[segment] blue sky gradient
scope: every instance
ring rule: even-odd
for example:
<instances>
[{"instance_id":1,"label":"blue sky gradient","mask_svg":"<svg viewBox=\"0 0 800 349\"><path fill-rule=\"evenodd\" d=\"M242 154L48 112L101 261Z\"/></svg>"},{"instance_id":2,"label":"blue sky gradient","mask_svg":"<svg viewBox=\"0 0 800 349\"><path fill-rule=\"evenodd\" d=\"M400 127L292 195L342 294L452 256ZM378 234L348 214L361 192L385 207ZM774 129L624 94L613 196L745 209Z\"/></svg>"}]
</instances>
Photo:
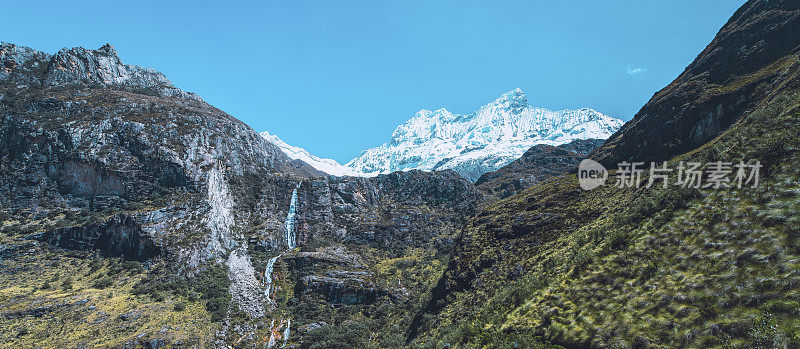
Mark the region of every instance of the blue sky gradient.
<instances>
[{"instance_id":1,"label":"blue sky gradient","mask_svg":"<svg viewBox=\"0 0 800 349\"><path fill-rule=\"evenodd\" d=\"M628 121L655 92L669 83L696 57L739 6L743 0L611 1L561 2L553 1L465 0L343 1L191 1L141 1L124 3L112 1L63 2L19 1L3 3L0 39L51 53L65 47L99 48L105 41L114 44L124 62L154 68L166 74L180 88L200 94L207 101L247 123L258 131L268 130L293 145L302 146L314 154L346 162L364 150L387 141L395 127L423 108L436 109L443 107L458 113L468 113L513 88L522 88L532 105L553 109L588 107Z\"/></svg>"}]
</instances>

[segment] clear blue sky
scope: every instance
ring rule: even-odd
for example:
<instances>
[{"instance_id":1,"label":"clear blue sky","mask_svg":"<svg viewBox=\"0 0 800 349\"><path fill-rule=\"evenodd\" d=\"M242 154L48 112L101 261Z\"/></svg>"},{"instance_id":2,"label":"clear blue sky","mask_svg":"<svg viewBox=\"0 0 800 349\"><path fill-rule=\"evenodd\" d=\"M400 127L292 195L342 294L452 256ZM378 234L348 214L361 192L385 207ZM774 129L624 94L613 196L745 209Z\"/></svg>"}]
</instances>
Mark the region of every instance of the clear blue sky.
<instances>
[{"instance_id":1,"label":"clear blue sky","mask_svg":"<svg viewBox=\"0 0 800 349\"><path fill-rule=\"evenodd\" d=\"M682 72L744 1L740 0L600 1L571 2L553 1L458 0L336 1L143 1L121 2L104 0L91 2L69 1L15 1L3 3L0 39L52 53L63 47L82 46L95 49L107 42L114 44L125 63L151 67L165 73L178 87L200 94L205 100L249 124L257 131L267 130L315 154L346 162L365 149L386 142L395 127L423 108L434 109L442 107L464 114L517 87L522 88L531 104L552 109L588 107L628 120L652 95Z\"/></svg>"}]
</instances>

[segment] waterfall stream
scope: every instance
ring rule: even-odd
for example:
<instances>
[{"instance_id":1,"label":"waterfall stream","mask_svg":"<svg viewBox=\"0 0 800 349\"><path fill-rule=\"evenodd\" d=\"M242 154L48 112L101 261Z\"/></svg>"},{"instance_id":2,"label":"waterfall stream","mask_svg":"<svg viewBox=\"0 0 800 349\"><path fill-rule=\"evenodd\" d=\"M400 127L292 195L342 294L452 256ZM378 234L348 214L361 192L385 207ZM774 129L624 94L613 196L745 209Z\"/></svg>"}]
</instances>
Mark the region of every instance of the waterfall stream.
<instances>
[{"instance_id":1,"label":"waterfall stream","mask_svg":"<svg viewBox=\"0 0 800 349\"><path fill-rule=\"evenodd\" d=\"M283 336L284 342L283 346L287 346L286 345L288 342L290 334L291 318L288 318L287 316L287 323L285 328L283 332Z\"/></svg>"},{"instance_id":2,"label":"waterfall stream","mask_svg":"<svg viewBox=\"0 0 800 349\"><path fill-rule=\"evenodd\" d=\"M302 183L302 181L293 189L285 222L287 250L296 249L296 234L298 191ZM267 348L273 348L279 339L283 340L282 347L287 345L290 333L291 320L288 316L284 319L282 315L280 320L277 326L274 326L274 318L270 328L270 336L267 342ZM278 255L269 259L265 268L263 278L265 289L264 293L268 301L273 304L277 305L277 300L272 300L271 288L273 281L272 275L275 262L286 252L284 251ZM283 326L283 332L279 331Z\"/></svg>"},{"instance_id":3,"label":"waterfall stream","mask_svg":"<svg viewBox=\"0 0 800 349\"><path fill-rule=\"evenodd\" d=\"M264 294L271 303L272 301L270 297L272 279L272 275L274 264L281 255L279 255L270 259L267 264L264 271L263 280L265 288Z\"/></svg>"},{"instance_id":4,"label":"waterfall stream","mask_svg":"<svg viewBox=\"0 0 800 349\"><path fill-rule=\"evenodd\" d=\"M296 223L297 198L297 191L299 188L301 183L298 183L297 187L293 190L288 213L286 219L285 223L287 244L288 249L292 249L296 247L296 233L295 229Z\"/></svg>"}]
</instances>

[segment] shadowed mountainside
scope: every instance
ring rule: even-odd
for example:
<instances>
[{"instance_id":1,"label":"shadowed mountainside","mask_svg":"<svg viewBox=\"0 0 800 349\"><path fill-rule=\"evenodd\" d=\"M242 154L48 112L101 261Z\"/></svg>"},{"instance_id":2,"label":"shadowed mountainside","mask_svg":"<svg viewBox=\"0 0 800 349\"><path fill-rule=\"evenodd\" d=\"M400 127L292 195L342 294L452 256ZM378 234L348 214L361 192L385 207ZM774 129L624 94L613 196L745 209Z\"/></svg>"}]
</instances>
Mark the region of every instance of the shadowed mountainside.
<instances>
[{"instance_id":1,"label":"shadowed mountainside","mask_svg":"<svg viewBox=\"0 0 800 349\"><path fill-rule=\"evenodd\" d=\"M520 158L497 170L483 174L474 184L490 197L502 199L515 194L529 187L549 178L568 173L576 169L581 160L587 157L590 151L603 144L604 140L600 139L590 139L586 140L578 140L558 146L542 145L535 145L525 152Z\"/></svg>"},{"instance_id":2,"label":"shadowed mountainside","mask_svg":"<svg viewBox=\"0 0 800 349\"><path fill-rule=\"evenodd\" d=\"M707 48L677 80L653 97L636 117L593 154L607 165L628 159L677 161L752 163L757 160L763 165L759 187L719 189L677 186L620 188L610 184L591 191L581 191L574 175L559 176L489 206L471 220L461 234L447 268L410 330L409 344L427 347L601 347L793 347L800 345L800 324L797 320L800 252L797 248L800 205L797 162L800 158L800 91L797 77L800 10L796 1L749 1L738 11ZM677 171L669 175L669 183L677 183Z\"/></svg>"},{"instance_id":3,"label":"shadowed mountainside","mask_svg":"<svg viewBox=\"0 0 800 349\"><path fill-rule=\"evenodd\" d=\"M634 117L592 154L593 158L610 168L616 168L616 164L622 161L662 161L696 148L715 138L741 118L744 114L757 108L764 101L800 87L800 64L797 59L800 46L800 2L790 1L749 1L737 11L723 27L712 41L684 71L674 81L654 95Z\"/></svg>"}]
</instances>

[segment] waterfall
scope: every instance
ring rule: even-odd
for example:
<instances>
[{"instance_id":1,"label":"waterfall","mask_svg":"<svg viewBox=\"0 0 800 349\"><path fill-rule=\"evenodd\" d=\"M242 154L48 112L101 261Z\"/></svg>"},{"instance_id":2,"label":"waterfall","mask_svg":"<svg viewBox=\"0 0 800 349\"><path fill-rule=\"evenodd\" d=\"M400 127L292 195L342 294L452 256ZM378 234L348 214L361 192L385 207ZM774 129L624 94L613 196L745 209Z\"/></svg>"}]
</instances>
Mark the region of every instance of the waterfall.
<instances>
[{"instance_id":1,"label":"waterfall","mask_svg":"<svg viewBox=\"0 0 800 349\"><path fill-rule=\"evenodd\" d=\"M270 328L270 334L269 338L267 342L267 348L272 348L277 345L278 341L282 339L283 341L281 348L285 347L288 343L290 332L291 320L288 316L286 317L281 316L279 321L276 326L273 318ZM281 327L283 327L283 331L281 331Z\"/></svg>"},{"instance_id":2,"label":"waterfall","mask_svg":"<svg viewBox=\"0 0 800 349\"><path fill-rule=\"evenodd\" d=\"M265 286L265 290L264 292L267 299L271 301L270 296L271 287L272 281L272 276L273 268L274 264L281 255L279 255L270 259L265 267L263 281Z\"/></svg>"},{"instance_id":3,"label":"waterfall","mask_svg":"<svg viewBox=\"0 0 800 349\"><path fill-rule=\"evenodd\" d=\"M297 187L293 190L288 213L286 219L285 223L286 231L287 245L288 249L292 249L296 247L296 233L295 229L296 221L297 197L297 192L302 182L297 184Z\"/></svg>"},{"instance_id":4,"label":"waterfall","mask_svg":"<svg viewBox=\"0 0 800 349\"><path fill-rule=\"evenodd\" d=\"M287 246L288 251L296 247L296 222L298 194L302 182L299 182L293 190L291 198L288 212L285 223ZM281 315L281 320L277 326L274 326L274 317L270 329L270 336L267 342L267 348L273 348L279 339L285 340L281 348L287 345L290 333L291 319L287 316L285 319L285 327L281 333L280 329L284 324L284 319ZM285 251L272 258L268 261L264 271L264 275L263 279L265 288L265 295L269 302L277 305L277 302L273 301L270 296L274 263L283 255Z\"/></svg>"},{"instance_id":5,"label":"waterfall","mask_svg":"<svg viewBox=\"0 0 800 349\"><path fill-rule=\"evenodd\" d=\"M285 328L283 332L283 336L284 342L282 346L283 347L285 347L288 342L290 334L291 318L287 318L287 323Z\"/></svg>"},{"instance_id":6,"label":"waterfall","mask_svg":"<svg viewBox=\"0 0 800 349\"><path fill-rule=\"evenodd\" d=\"M276 333L272 332L270 333L270 337L267 343L267 348L272 348L275 346L276 342L275 334Z\"/></svg>"}]
</instances>

